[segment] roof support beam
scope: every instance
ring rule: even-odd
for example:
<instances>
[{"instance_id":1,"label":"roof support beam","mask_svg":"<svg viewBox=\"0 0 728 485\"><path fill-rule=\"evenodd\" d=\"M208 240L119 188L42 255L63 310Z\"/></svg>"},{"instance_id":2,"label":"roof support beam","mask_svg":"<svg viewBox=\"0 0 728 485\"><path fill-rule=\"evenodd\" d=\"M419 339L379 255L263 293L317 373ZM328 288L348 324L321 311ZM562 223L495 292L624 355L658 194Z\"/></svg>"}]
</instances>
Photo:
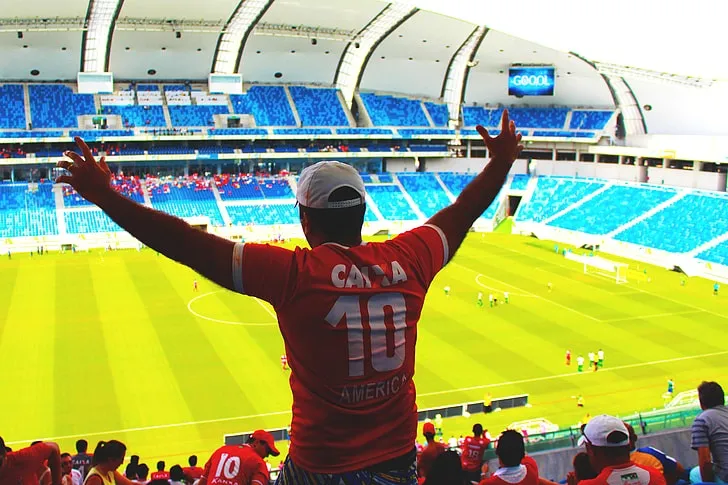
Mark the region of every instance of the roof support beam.
<instances>
[{"instance_id":1,"label":"roof support beam","mask_svg":"<svg viewBox=\"0 0 728 485\"><path fill-rule=\"evenodd\" d=\"M486 26L477 26L451 58L441 92L441 96L447 105L449 113L449 123L451 127L459 126L461 114L461 108L469 73L471 68L477 65L474 59L483 39L489 30Z\"/></svg>"},{"instance_id":2,"label":"roof support beam","mask_svg":"<svg viewBox=\"0 0 728 485\"><path fill-rule=\"evenodd\" d=\"M242 0L228 21L218 40L211 70L212 73L231 74L239 72L241 56L247 39L253 29L273 2L273 0Z\"/></svg>"},{"instance_id":3,"label":"roof support beam","mask_svg":"<svg viewBox=\"0 0 728 485\"><path fill-rule=\"evenodd\" d=\"M83 34L82 43L81 72L108 72L109 57L115 22L123 5L123 0L90 0L86 18L86 28Z\"/></svg>"}]
</instances>

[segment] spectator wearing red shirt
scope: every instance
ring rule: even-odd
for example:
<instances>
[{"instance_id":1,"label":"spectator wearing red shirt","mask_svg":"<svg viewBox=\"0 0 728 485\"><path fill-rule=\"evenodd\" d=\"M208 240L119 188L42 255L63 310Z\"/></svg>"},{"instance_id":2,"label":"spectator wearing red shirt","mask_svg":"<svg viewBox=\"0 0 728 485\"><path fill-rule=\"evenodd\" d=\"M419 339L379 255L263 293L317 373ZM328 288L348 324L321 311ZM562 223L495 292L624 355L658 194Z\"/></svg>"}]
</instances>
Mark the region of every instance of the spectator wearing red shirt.
<instances>
[{"instance_id":1,"label":"spectator wearing red shirt","mask_svg":"<svg viewBox=\"0 0 728 485\"><path fill-rule=\"evenodd\" d=\"M480 481L480 485L538 485L539 481L538 471L538 467L534 459L525 455L525 446L523 436L518 432L514 430L506 430L499 437L496 448L496 455L498 456L500 468L490 477Z\"/></svg>"},{"instance_id":2,"label":"spectator wearing red shirt","mask_svg":"<svg viewBox=\"0 0 728 485\"><path fill-rule=\"evenodd\" d=\"M278 484L296 483L296 477L307 473L315 480L334 481L345 474L347 481L408 483L416 479L414 442L417 434L416 392L413 381L417 327L426 294L434 277L453 256L473 224L496 197L522 147L515 125L504 110L500 135L492 139L483 127L477 127L492 157L482 172L463 190L454 203L431 217L425 224L385 242L363 244L361 234L366 208L366 193L362 179L353 167L339 162L320 162L304 169L296 187L302 228L311 249L289 249L262 244L237 243L195 229L180 219L135 203L111 188L111 173L103 158L98 164L83 139L75 138L83 154L68 152L58 166L71 172L58 178L57 183L70 183L81 196L102 208L114 221L147 246L190 267L223 287L270 302L275 309L292 371L290 381L293 398L292 440L287 463L278 479Z\"/></svg>"},{"instance_id":3,"label":"spectator wearing red shirt","mask_svg":"<svg viewBox=\"0 0 728 485\"><path fill-rule=\"evenodd\" d=\"M152 473L150 479L155 480L161 479L162 480L169 480L170 476L169 472L165 471L166 463L163 461L158 461L156 467L157 465L157 471Z\"/></svg>"},{"instance_id":4,"label":"spectator wearing red shirt","mask_svg":"<svg viewBox=\"0 0 728 485\"><path fill-rule=\"evenodd\" d=\"M264 430L257 430L252 435L247 444L242 446L224 446L215 451L207 463L198 485L268 485L270 479L267 464L263 459L270 455L276 456L280 454L276 446L272 435Z\"/></svg>"},{"instance_id":5,"label":"spectator wearing red shirt","mask_svg":"<svg viewBox=\"0 0 728 485\"><path fill-rule=\"evenodd\" d=\"M421 484L423 482L437 457L441 454L447 451L447 447L443 444L435 441L436 430L433 423L429 422L424 423L422 432L427 442L426 446L419 458L418 465L418 475Z\"/></svg>"},{"instance_id":6,"label":"spectator wearing red shirt","mask_svg":"<svg viewBox=\"0 0 728 485\"><path fill-rule=\"evenodd\" d=\"M42 442L30 447L14 452L7 452L2 438L0 436L0 484L27 485L39 485L37 471L45 466L46 461L50 469L51 485L61 485L62 478L59 447L56 443L48 442Z\"/></svg>"},{"instance_id":7,"label":"spectator wearing red shirt","mask_svg":"<svg viewBox=\"0 0 728 485\"><path fill-rule=\"evenodd\" d=\"M630 444L629 433L623 421L615 417L607 415L600 415L591 419L584 429L584 440L591 464L594 469L598 474L596 478L579 481L579 485L665 485L665 480L661 473L654 468L636 464L630 460Z\"/></svg>"},{"instance_id":8,"label":"spectator wearing red shirt","mask_svg":"<svg viewBox=\"0 0 728 485\"><path fill-rule=\"evenodd\" d=\"M472 427L473 437L469 436L464 439L461 448L461 460L462 468L466 476L469 481L480 481L481 477L481 470L484 452L490 444L490 440L483 436L483 428L481 424L477 423Z\"/></svg>"},{"instance_id":9,"label":"spectator wearing red shirt","mask_svg":"<svg viewBox=\"0 0 728 485\"><path fill-rule=\"evenodd\" d=\"M202 477L204 470L203 468L197 466L198 461L198 457L195 455L191 455L188 460L189 466L182 469L186 477L192 482Z\"/></svg>"}]
</instances>

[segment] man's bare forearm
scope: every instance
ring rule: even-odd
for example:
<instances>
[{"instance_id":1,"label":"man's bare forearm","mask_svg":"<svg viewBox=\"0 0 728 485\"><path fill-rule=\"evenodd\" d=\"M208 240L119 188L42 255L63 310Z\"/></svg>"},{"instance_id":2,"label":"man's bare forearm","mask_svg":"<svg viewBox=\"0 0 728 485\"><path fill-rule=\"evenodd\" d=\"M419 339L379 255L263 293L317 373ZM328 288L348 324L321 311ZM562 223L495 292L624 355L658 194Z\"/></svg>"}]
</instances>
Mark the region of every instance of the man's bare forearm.
<instances>
[{"instance_id":1,"label":"man's bare forearm","mask_svg":"<svg viewBox=\"0 0 728 485\"><path fill-rule=\"evenodd\" d=\"M137 203L110 189L101 198L97 204L111 219L144 244L172 259L188 266L204 276L227 288L233 287L231 266L234 243L227 240L193 228L181 219L149 208Z\"/></svg>"},{"instance_id":2,"label":"man's bare forearm","mask_svg":"<svg viewBox=\"0 0 728 485\"><path fill-rule=\"evenodd\" d=\"M430 219L428 223L436 226L443 230L448 239L448 243L450 250L450 258L454 255L472 225L491 204L500 191L511 168L512 162L501 160L493 158L480 174L466 186L453 204L441 210Z\"/></svg>"}]
</instances>

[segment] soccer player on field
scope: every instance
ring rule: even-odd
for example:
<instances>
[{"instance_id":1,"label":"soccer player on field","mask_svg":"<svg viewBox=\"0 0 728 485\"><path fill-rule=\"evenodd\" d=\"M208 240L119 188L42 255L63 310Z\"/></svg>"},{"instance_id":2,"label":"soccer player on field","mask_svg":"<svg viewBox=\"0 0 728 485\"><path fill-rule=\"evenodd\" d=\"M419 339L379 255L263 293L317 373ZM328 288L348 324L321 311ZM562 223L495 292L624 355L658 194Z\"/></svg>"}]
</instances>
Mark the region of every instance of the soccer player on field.
<instances>
[{"instance_id":1,"label":"soccer player on field","mask_svg":"<svg viewBox=\"0 0 728 485\"><path fill-rule=\"evenodd\" d=\"M598 365L600 368L603 367L604 359L604 351L601 349L599 349L597 353Z\"/></svg>"},{"instance_id":2,"label":"soccer player on field","mask_svg":"<svg viewBox=\"0 0 728 485\"><path fill-rule=\"evenodd\" d=\"M674 382L672 378L669 378L667 382L667 393L670 395L672 395L674 391Z\"/></svg>"},{"instance_id":3,"label":"soccer player on field","mask_svg":"<svg viewBox=\"0 0 728 485\"><path fill-rule=\"evenodd\" d=\"M571 359L571 354L570 350L567 350L566 353L565 357L566 361L565 363L568 367L570 365Z\"/></svg>"},{"instance_id":4,"label":"soccer player on field","mask_svg":"<svg viewBox=\"0 0 728 485\"><path fill-rule=\"evenodd\" d=\"M482 292L478 292L477 299L477 305L480 307L484 306L483 305L483 294Z\"/></svg>"},{"instance_id":5,"label":"soccer player on field","mask_svg":"<svg viewBox=\"0 0 728 485\"><path fill-rule=\"evenodd\" d=\"M492 309L494 305L494 296L491 292L491 294L489 294L489 305Z\"/></svg>"},{"instance_id":6,"label":"soccer player on field","mask_svg":"<svg viewBox=\"0 0 728 485\"><path fill-rule=\"evenodd\" d=\"M718 296L719 292L720 286L718 282L715 282L713 286L713 294L714 296Z\"/></svg>"},{"instance_id":7,"label":"soccer player on field","mask_svg":"<svg viewBox=\"0 0 728 485\"><path fill-rule=\"evenodd\" d=\"M579 372L583 372L584 363L584 359L583 356L579 355L577 358L577 371Z\"/></svg>"},{"instance_id":8,"label":"soccer player on field","mask_svg":"<svg viewBox=\"0 0 728 485\"><path fill-rule=\"evenodd\" d=\"M552 283L549 281L547 285L549 293L550 292L552 292Z\"/></svg>"},{"instance_id":9,"label":"soccer player on field","mask_svg":"<svg viewBox=\"0 0 728 485\"><path fill-rule=\"evenodd\" d=\"M445 286L444 289L445 296L449 296L450 292L450 288L449 286Z\"/></svg>"},{"instance_id":10,"label":"soccer player on field","mask_svg":"<svg viewBox=\"0 0 728 485\"><path fill-rule=\"evenodd\" d=\"M593 367L596 360L596 357L594 352L589 352L588 355L589 362L589 366L590 368Z\"/></svg>"},{"instance_id":11,"label":"soccer player on field","mask_svg":"<svg viewBox=\"0 0 728 485\"><path fill-rule=\"evenodd\" d=\"M504 292L504 301L507 305L509 302L509 292Z\"/></svg>"},{"instance_id":12,"label":"soccer player on field","mask_svg":"<svg viewBox=\"0 0 728 485\"><path fill-rule=\"evenodd\" d=\"M289 369L288 366L288 359L286 354L282 354L281 357L281 362L282 368L284 371Z\"/></svg>"},{"instance_id":13,"label":"soccer player on field","mask_svg":"<svg viewBox=\"0 0 728 485\"><path fill-rule=\"evenodd\" d=\"M193 282L193 291L197 292L198 290L198 282L199 281L195 280Z\"/></svg>"},{"instance_id":14,"label":"soccer player on field","mask_svg":"<svg viewBox=\"0 0 728 485\"><path fill-rule=\"evenodd\" d=\"M290 384L293 398L291 448L278 481L279 485L344 481L355 483L416 483L414 443L417 431L416 393L413 381L417 327L427 291L436 274L452 259L472 225L495 199L523 146L515 126L504 109L500 135L493 139L482 126L477 127L492 157L482 172L463 190L454 203L438 212L423 225L382 243L363 243L361 235L365 211L366 190L355 168L339 162L320 162L303 169L296 188L302 229L312 249L289 249L264 244L238 243L197 230L180 219L136 203L110 188L111 173L103 158L97 163L89 147L79 137L75 140L83 155L69 151L58 166L71 172L56 179L57 183L70 183L81 196L99 206L111 219L147 246L191 268L225 288L270 302L275 310L291 366Z\"/></svg>"}]
</instances>

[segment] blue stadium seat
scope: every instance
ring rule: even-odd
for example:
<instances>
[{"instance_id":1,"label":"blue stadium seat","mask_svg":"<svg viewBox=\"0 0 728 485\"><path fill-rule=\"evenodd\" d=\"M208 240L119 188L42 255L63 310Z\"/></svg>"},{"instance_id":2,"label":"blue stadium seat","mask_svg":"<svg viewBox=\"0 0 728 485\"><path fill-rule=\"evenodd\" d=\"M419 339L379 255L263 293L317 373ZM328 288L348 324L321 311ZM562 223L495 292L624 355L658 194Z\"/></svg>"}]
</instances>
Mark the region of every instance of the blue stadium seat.
<instances>
[{"instance_id":1,"label":"blue stadium seat","mask_svg":"<svg viewBox=\"0 0 728 485\"><path fill-rule=\"evenodd\" d=\"M215 197L207 182L203 179L179 178L173 181L162 181L147 179L147 186L152 202L153 207L176 216L185 218L199 216L208 216L211 224L221 226L223 222Z\"/></svg>"},{"instance_id":2,"label":"blue stadium seat","mask_svg":"<svg viewBox=\"0 0 728 485\"><path fill-rule=\"evenodd\" d=\"M135 136L133 130L97 130L69 130L69 137L74 137L78 136L83 138L88 141L105 137Z\"/></svg>"},{"instance_id":3,"label":"blue stadium seat","mask_svg":"<svg viewBox=\"0 0 728 485\"><path fill-rule=\"evenodd\" d=\"M138 177L117 176L112 178L111 185L115 190L130 199L141 204L145 203L141 182ZM64 199L64 207L75 207L92 206L93 204L82 197L69 185L63 185L62 188Z\"/></svg>"},{"instance_id":4,"label":"blue stadium seat","mask_svg":"<svg viewBox=\"0 0 728 485\"><path fill-rule=\"evenodd\" d=\"M527 189L528 183L531 177L527 174L515 174L510 185L510 189L513 190L523 191Z\"/></svg>"},{"instance_id":5,"label":"blue stadium seat","mask_svg":"<svg viewBox=\"0 0 728 485\"><path fill-rule=\"evenodd\" d=\"M443 144L439 145L433 144L413 144L409 145L409 150L412 152L448 152L449 150L447 145L443 143Z\"/></svg>"},{"instance_id":6,"label":"blue stadium seat","mask_svg":"<svg viewBox=\"0 0 728 485\"><path fill-rule=\"evenodd\" d=\"M377 206L383 217L387 220L416 220L417 216L413 211L398 186L394 185L367 185L366 188L368 194Z\"/></svg>"},{"instance_id":7,"label":"blue stadium seat","mask_svg":"<svg viewBox=\"0 0 728 485\"><path fill-rule=\"evenodd\" d=\"M576 138L594 138L598 135L594 132L575 131L557 130L549 131L543 130L534 130L530 136L553 137Z\"/></svg>"},{"instance_id":8,"label":"blue stadium seat","mask_svg":"<svg viewBox=\"0 0 728 485\"><path fill-rule=\"evenodd\" d=\"M63 213L67 232L71 234L94 233L103 233L124 231L123 229L107 216L103 211L96 209L88 210L68 210Z\"/></svg>"},{"instance_id":9,"label":"blue stadium seat","mask_svg":"<svg viewBox=\"0 0 728 485\"><path fill-rule=\"evenodd\" d=\"M30 106L33 128L74 128L78 126L77 117L83 115L92 115L97 114L93 94L76 94L70 87L59 84L30 84L28 88L30 97Z\"/></svg>"},{"instance_id":10,"label":"blue stadium seat","mask_svg":"<svg viewBox=\"0 0 728 485\"><path fill-rule=\"evenodd\" d=\"M229 114L228 105L168 105L168 109L172 125L176 127L197 126L214 126L214 115L219 114Z\"/></svg>"},{"instance_id":11,"label":"blue stadium seat","mask_svg":"<svg viewBox=\"0 0 728 485\"><path fill-rule=\"evenodd\" d=\"M276 128L272 130L275 135L311 135L324 136L333 134L331 128Z\"/></svg>"},{"instance_id":12,"label":"blue stadium seat","mask_svg":"<svg viewBox=\"0 0 728 485\"><path fill-rule=\"evenodd\" d=\"M596 180L587 180L563 177L538 177L536 189L529 200L520 205L515 217L517 221L527 221L540 222L554 215L604 186L604 181Z\"/></svg>"},{"instance_id":13,"label":"blue stadium seat","mask_svg":"<svg viewBox=\"0 0 728 485\"><path fill-rule=\"evenodd\" d=\"M279 86L251 86L245 95L230 95L230 97L235 113L242 114L253 114L257 126L295 126L296 122L287 96L283 87Z\"/></svg>"},{"instance_id":14,"label":"blue stadium seat","mask_svg":"<svg viewBox=\"0 0 728 485\"><path fill-rule=\"evenodd\" d=\"M103 113L117 115L121 116L125 126L134 127L166 127L167 125L164 114L163 106L155 105L146 105L142 106L132 105L123 106L115 105L108 105L103 107Z\"/></svg>"},{"instance_id":15,"label":"blue stadium seat","mask_svg":"<svg viewBox=\"0 0 728 485\"><path fill-rule=\"evenodd\" d=\"M633 226L617 234L615 239L676 253L687 252L719 236L728 232L728 218L724 217L728 205L728 197L722 195L696 192L689 194L653 215Z\"/></svg>"},{"instance_id":16,"label":"blue stadium seat","mask_svg":"<svg viewBox=\"0 0 728 485\"><path fill-rule=\"evenodd\" d=\"M430 102L425 102L425 107L431 118L435 126L447 127L449 122L449 113L447 105L438 103Z\"/></svg>"},{"instance_id":17,"label":"blue stadium seat","mask_svg":"<svg viewBox=\"0 0 728 485\"><path fill-rule=\"evenodd\" d=\"M211 128L208 132L208 134L213 136L218 135L255 136L264 136L268 134L268 132L266 129L258 128Z\"/></svg>"},{"instance_id":18,"label":"blue stadium seat","mask_svg":"<svg viewBox=\"0 0 728 485\"><path fill-rule=\"evenodd\" d=\"M337 89L327 88L310 88L302 86L292 86L288 88L295 104L302 126L349 126L349 122L339 98Z\"/></svg>"},{"instance_id":19,"label":"blue stadium seat","mask_svg":"<svg viewBox=\"0 0 728 485\"><path fill-rule=\"evenodd\" d=\"M514 121L519 128L544 128L563 129L569 109L567 108L540 108L508 107L510 119ZM488 127L496 127L500 126L503 108L487 108L471 106L463 106L463 120L464 126L474 126L479 124Z\"/></svg>"},{"instance_id":20,"label":"blue stadium seat","mask_svg":"<svg viewBox=\"0 0 728 485\"><path fill-rule=\"evenodd\" d=\"M569 126L569 129L584 130L603 130L613 114L613 111L581 110L573 110Z\"/></svg>"},{"instance_id":21,"label":"blue stadium seat","mask_svg":"<svg viewBox=\"0 0 728 485\"><path fill-rule=\"evenodd\" d=\"M446 135L454 137L456 131L444 128L424 128L404 129L400 128L397 131L401 137L406 139L410 138L414 135Z\"/></svg>"},{"instance_id":22,"label":"blue stadium seat","mask_svg":"<svg viewBox=\"0 0 728 485\"><path fill-rule=\"evenodd\" d=\"M417 205L422 213L429 218L443 208L448 206L451 202L449 198L433 173L398 173L397 177L399 181Z\"/></svg>"},{"instance_id":23,"label":"blue stadium seat","mask_svg":"<svg viewBox=\"0 0 728 485\"><path fill-rule=\"evenodd\" d=\"M676 189L644 186L629 186L615 185L549 223L552 226L592 234L602 235L611 232L675 196L677 192Z\"/></svg>"},{"instance_id":24,"label":"blue stadium seat","mask_svg":"<svg viewBox=\"0 0 728 485\"><path fill-rule=\"evenodd\" d=\"M393 178L391 174L389 173L382 173L378 174L379 183L393 183Z\"/></svg>"},{"instance_id":25,"label":"blue stadium seat","mask_svg":"<svg viewBox=\"0 0 728 485\"><path fill-rule=\"evenodd\" d=\"M0 138L40 138L63 137L63 131L57 130L34 130L32 131L4 131L0 132Z\"/></svg>"},{"instance_id":26,"label":"blue stadium seat","mask_svg":"<svg viewBox=\"0 0 728 485\"><path fill-rule=\"evenodd\" d=\"M472 126L481 125L487 127L499 127L503 110L502 108L485 108L477 106L463 106L462 110L463 114L463 122L464 126Z\"/></svg>"},{"instance_id":27,"label":"blue stadium seat","mask_svg":"<svg viewBox=\"0 0 728 485\"><path fill-rule=\"evenodd\" d=\"M443 183L451 193L453 195L457 197L468 184L475 178L475 174L443 172L438 174ZM483 213L479 218L491 220L496 214L501 198L501 194L499 193L491 204Z\"/></svg>"},{"instance_id":28,"label":"blue stadium seat","mask_svg":"<svg viewBox=\"0 0 728 485\"><path fill-rule=\"evenodd\" d=\"M342 135L393 135L392 129L379 128L353 127L355 128L338 128L335 130L337 134Z\"/></svg>"},{"instance_id":29,"label":"blue stadium seat","mask_svg":"<svg viewBox=\"0 0 728 485\"><path fill-rule=\"evenodd\" d=\"M227 211L232 221L233 225L267 225L290 224L299 224L299 220L298 209L295 207L294 202L283 204L273 204L233 205L226 206Z\"/></svg>"},{"instance_id":30,"label":"blue stadium seat","mask_svg":"<svg viewBox=\"0 0 728 485\"><path fill-rule=\"evenodd\" d=\"M55 207L55 198L52 190L53 184L49 182L36 184L34 190L30 189L28 184L0 184L0 237L46 236L58 234L57 218Z\"/></svg>"},{"instance_id":31,"label":"blue stadium seat","mask_svg":"<svg viewBox=\"0 0 728 485\"><path fill-rule=\"evenodd\" d=\"M25 113L24 96L23 86L19 84L7 84L0 86L0 128L15 129L25 130L27 126Z\"/></svg>"},{"instance_id":32,"label":"blue stadium seat","mask_svg":"<svg viewBox=\"0 0 728 485\"><path fill-rule=\"evenodd\" d=\"M697 255L698 258L723 265L728 266L728 241L725 241Z\"/></svg>"},{"instance_id":33,"label":"blue stadium seat","mask_svg":"<svg viewBox=\"0 0 728 485\"><path fill-rule=\"evenodd\" d=\"M378 95L371 93L360 93L361 99L367 111L372 122L376 126L430 126L422 107L422 101L387 95Z\"/></svg>"},{"instance_id":34,"label":"blue stadium seat","mask_svg":"<svg viewBox=\"0 0 728 485\"><path fill-rule=\"evenodd\" d=\"M151 91L158 92L161 90L160 89L159 85L155 84L137 84L136 89L137 87L137 91Z\"/></svg>"},{"instance_id":35,"label":"blue stadium seat","mask_svg":"<svg viewBox=\"0 0 728 485\"><path fill-rule=\"evenodd\" d=\"M174 154L179 155L194 154L196 149L180 145L175 144L173 145L154 146L148 148L147 151L150 154Z\"/></svg>"}]
</instances>

